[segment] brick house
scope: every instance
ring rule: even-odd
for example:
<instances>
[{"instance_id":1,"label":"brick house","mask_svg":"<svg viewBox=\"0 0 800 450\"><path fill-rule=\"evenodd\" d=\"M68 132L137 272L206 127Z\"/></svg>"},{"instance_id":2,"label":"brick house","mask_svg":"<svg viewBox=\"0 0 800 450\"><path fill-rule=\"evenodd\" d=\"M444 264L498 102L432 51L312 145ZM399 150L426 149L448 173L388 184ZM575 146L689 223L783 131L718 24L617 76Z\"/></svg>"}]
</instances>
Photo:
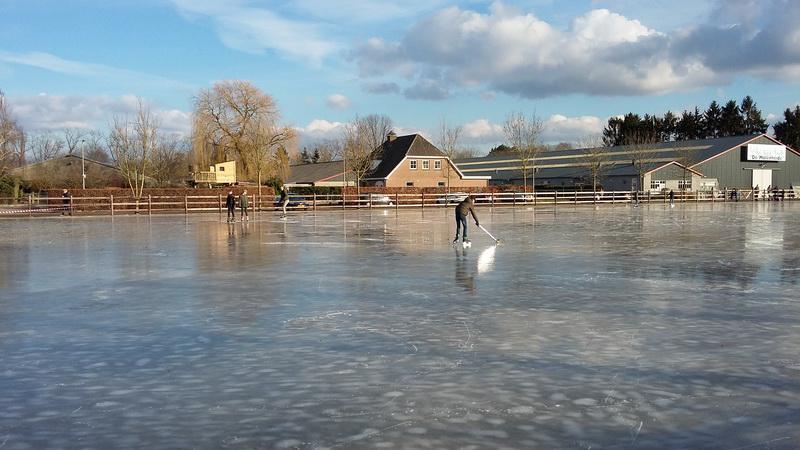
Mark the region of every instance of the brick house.
<instances>
[{"instance_id":1,"label":"brick house","mask_svg":"<svg viewBox=\"0 0 800 450\"><path fill-rule=\"evenodd\" d=\"M448 174L450 188L473 187L486 187L491 176L465 176L447 156L433 144L419 134L398 136L393 132L388 135L386 140L375 152L375 167L363 180L364 186L389 187L446 187L448 183Z\"/></svg>"}]
</instances>

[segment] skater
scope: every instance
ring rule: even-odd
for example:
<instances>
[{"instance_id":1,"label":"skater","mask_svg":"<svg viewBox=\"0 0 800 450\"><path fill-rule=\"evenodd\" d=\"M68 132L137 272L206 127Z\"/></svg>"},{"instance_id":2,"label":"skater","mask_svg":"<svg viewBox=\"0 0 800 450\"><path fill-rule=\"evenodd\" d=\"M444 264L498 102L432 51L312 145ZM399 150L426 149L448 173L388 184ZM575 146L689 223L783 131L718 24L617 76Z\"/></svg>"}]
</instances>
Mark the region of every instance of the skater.
<instances>
[{"instance_id":1,"label":"skater","mask_svg":"<svg viewBox=\"0 0 800 450\"><path fill-rule=\"evenodd\" d=\"M287 185L282 185L280 197L279 202L281 205L283 213L281 216L285 218L287 215L287 207L289 203L289 191Z\"/></svg>"},{"instance_id":2,"label":"skater","mask_svg":"<svg viewBox=\"0 0 800 450\"><path fill-rule=\"evenodd\" d=\"M230 190L227 195L226 199L227 217L227 222L235 222L235 213L236 199L234 194L232 190Z\"/></svg>"},{"instance_id":3,"label":"skater","mask_svg":"<svg viewBox=\"0 0 800 450\"><path fill-rule=\"evenodd\" d=\"M242 221L249 220L248 211L248 201L247 190L245 189L242 193L239 198L239 202L241 217L240 215Z\"/></svg>"},{"instance_id":4,"label":"skater","mask_svg":"<svg viewBox=\"0 0 800 450\"><path fill-rule=\"evenodd\" d=\"M456 235L453 241L454 245L458 241L460 232L463 225L462 243L470 243L467 234L467 215L471 214L475 222L476 227L480 225L474 209L474 202L471 196L467 196L467 198L458 204L455 209L456 225Z\"/></svg>"},{"instance_id":5,"label":"skater","mask_svg":"<svg viewBox=\"0 0 800 450\"><path fill-rule=\"evenodd\" d=\"M672 190L670 190L669 195L669 200L671 208L673 205L674 207L674 191Z\"/></svg>"},{"instance_id":6,"label":"skater","mask_svg":"<svg viewBox=\"0 0 800 450\"><path fill-rule=\"evenodd\" d=\"M72 200L70 195L67 189L63 189L62 196L63 209L61 215L70 214L68 215L72 216Z\"/></svg>"}]
</instances>

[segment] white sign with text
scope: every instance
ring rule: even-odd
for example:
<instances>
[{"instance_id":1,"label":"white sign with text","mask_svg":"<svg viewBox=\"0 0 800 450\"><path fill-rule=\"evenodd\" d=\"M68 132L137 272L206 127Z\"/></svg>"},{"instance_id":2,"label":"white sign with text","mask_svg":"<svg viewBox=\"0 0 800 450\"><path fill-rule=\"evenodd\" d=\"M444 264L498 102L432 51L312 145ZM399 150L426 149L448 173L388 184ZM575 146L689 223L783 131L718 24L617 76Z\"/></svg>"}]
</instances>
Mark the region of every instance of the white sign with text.
<instances>
[{"instance_id":1,"label":"white sign with text","mask_svg":"<svg viewBox=\"0 0 800 450\"><path fill-rule=\"evenodd\" d=\"M766 161L781 162L786 161L786 147L782 145L752 144L747 144L747 161Z\"/></svg>"}]
</instances>

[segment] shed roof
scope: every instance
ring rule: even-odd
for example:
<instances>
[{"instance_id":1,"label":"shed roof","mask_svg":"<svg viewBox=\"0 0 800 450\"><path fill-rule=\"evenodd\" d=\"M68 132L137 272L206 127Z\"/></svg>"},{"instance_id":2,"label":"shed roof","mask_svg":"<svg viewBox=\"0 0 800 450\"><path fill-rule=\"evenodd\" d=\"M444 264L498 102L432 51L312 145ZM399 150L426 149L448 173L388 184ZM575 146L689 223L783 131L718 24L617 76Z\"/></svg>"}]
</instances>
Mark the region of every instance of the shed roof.
<instances>
[{"instance_id":1,"label":"shed roof","mask_svg":"<svg viewBox=\"0 0 800 450\"><path fill-rule=\"evenodd\" d=\"M342 161L330 161L330 162L296 165L290 166L290 173L286 184L306 184L311 185L323 182L345 182L345 172ZM347 175L347 179L353 179L351 175ZM347 171L348 174L352 173L351 171Z\"/></svg>"}]
</instances>

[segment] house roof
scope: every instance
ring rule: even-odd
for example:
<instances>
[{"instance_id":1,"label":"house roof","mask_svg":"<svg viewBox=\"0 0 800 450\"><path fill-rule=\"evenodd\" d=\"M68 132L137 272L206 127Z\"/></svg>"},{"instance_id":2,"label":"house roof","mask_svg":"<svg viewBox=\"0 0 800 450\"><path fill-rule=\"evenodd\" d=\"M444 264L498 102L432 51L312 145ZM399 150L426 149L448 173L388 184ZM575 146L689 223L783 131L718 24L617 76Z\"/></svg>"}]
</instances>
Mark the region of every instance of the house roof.
<instances>
[{"instance_id":1,"label":"house roof","mask_svg":"<svg viewBox=\"0 0 800 450\"><path fill-rule=\"evenodd\" d=\"M388 177L391 173L407 156L411 157L415 156L420 157L446 157L446 155L426 139L418 134L410 134L412 135L399 136L390 141L390 140L385 141L380 147L375 150L375 155L380 155L381 161L373 171L369 174L367 178L372 179L383 179Z\"/></svg>"},{"instance_id":2,"label":"house roof","mask_svg":"<svg viewBox=\"0 0 800 450\"><path fill-rule=\"evenodd\" d=\"M330 161L330 162L296 165L290 166L290 173L286 184L318 184L322 182L344 182L344 175L345 173L342 161ZM351 174L346 177L352 181L353 177Z\"/></svg>"},{"instance_id":3,"label":"house roof","mask_svg":"<svg viewBox=\"0 0 800 450\"><path fill-rule=\"evenodd\" d=\"M649 171L675 161L682 161L684 156L689 156L692 162L687 166L694 167L709 159L763 137L775 141L767 135L747 135L712 139L668 142L636 146L632 145L603 148L606 167L604 175L609 176L636 175L637 171L632 162L636 154L646 152L648 161L644 171ZM580 148L573 149L546 151L540 152L535 160L536 176L560 178L564 176L578 177L580 172L584 175L589 174L590 149ZM519 159L514 155L501 155L457 160L456 164L461 171L468 175L491 175L495 178L505 178L499 174L521 173Z\"/></svg>"}]
</instances>

